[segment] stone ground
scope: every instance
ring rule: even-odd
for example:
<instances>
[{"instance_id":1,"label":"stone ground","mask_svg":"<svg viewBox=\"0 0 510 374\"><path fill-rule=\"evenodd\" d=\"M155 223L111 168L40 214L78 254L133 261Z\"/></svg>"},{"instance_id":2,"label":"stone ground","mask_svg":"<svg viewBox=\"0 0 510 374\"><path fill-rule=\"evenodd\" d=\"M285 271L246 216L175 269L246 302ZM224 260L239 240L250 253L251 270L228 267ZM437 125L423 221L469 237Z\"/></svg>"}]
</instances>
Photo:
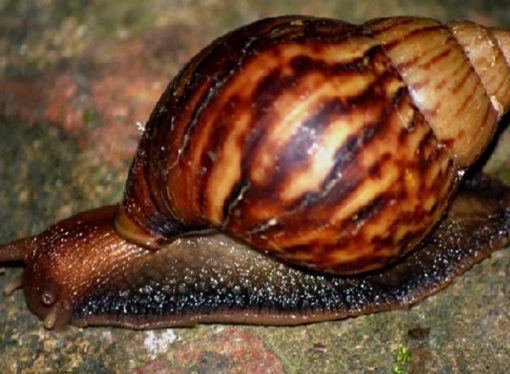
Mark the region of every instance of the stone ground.
<instances>
[{"instance_id":1,"label":"stone ground","mask_svg":"<svg viewBox=\"0 0 510 374\"><path fill-rule=\"evenodd\" d=\"M235 0L112 1L2 0L0 9L0 242L40 231L49 224L78 211L119 200L128 167L140 134L137 123L144 123L152 107L169 80L186 60L213 38L229 29L264 16L294 13L328 16L357 21L384 15L409 14L428 16L440 19L467 18L484 24L510 27L510 9L504 0L488 2L477 0L438 1L384 0L377 3L362 0L270 1L244 2ZM70 328L63 332L46 331L39 320L28 311L20 291L9 297L0 295L0 372L62 372L127 373L271 373L340 372L359 373L488 372L499 373L510 372L510 253L504 249L473 268L440 293L407 310L381 313L339 321L295 327L256 327L240 325L214 325L147 331L135 331L112 328ZM502 131L484 169L510 183L510 133ZM9 267L0 278L0 288L21 270ZM508 119L503 119L502 128L508 128Z\"/></svg>"}]
</instances>

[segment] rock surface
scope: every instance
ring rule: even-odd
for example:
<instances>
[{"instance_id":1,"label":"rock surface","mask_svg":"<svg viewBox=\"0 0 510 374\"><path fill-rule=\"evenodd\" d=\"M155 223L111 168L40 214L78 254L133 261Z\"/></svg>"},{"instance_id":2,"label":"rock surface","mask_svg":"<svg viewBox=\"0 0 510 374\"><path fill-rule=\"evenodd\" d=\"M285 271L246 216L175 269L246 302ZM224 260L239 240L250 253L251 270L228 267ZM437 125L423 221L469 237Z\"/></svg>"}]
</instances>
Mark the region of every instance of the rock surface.
<instances>
[{"instance_id":1,"label":"rock surface","mask_svg":"<svg viewBox=\"0 0 510 374\"><path fill-rule=\"evenodd\" d=\"M186 60L213 38L229 29L264 16L297 13L335 17L355 21L391 14L416 14L440 19L467 18L484 24L510 27L510 16L505 5L474 0L441 2L386 0L374 4L370 1L263 1L252 3L229 0L193 1L109 1L71 2L23 0L2 2L0 11L0 242L40 231L49 224L78 211L120 200L129 163L140 135L139 128L169 80ZM0 296L0 372L66 372L199 373L368 372L506 372L510 366L510 252L504 249L471 269L443 291L408 310L382 313L344 320L296 327L263 327L214 325L147 331L134 331L111 328L70 328L63 332L46 331L40 322L27 309L20 291L10 297ZM485 170L510 184L510 132L502 130ZM21 272L19 268L8 267L0 278L0 288ZM508 118L503 118L501 128L508 128Z\"/></svg>"}]
</instances>

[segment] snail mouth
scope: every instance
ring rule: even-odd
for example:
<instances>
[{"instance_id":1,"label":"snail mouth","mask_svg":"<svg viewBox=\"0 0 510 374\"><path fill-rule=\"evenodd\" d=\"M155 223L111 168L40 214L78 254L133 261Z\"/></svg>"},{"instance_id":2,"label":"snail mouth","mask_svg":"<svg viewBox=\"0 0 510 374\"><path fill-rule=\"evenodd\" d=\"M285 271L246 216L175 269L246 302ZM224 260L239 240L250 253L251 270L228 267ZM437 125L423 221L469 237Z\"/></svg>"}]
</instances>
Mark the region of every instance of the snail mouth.
<instances>
[{"instance_id":1,"label":"snail mouth","mask_svg":"<svg viewBox=\"0 0 510 374\"><path fill-rule=\"evenodd\" d=\"M67 300L63 297L61 287L54 281L35 276L31 268L27 269L23 278L24 285L24 292L28 307L32 312L43 321L45 329L61 329L67 325L71 318L71 309L64 300Z\"/></svg>"},{"instance_id":2,"label":"snail mouth","mask_svg":"<svg viewBox=\"0 0 510 374\"><path fill-rule=\"evenodd\" d=\"M32 312L44 321L44 325L46 329L51 329L55 328L59 329L65 327L71 319L71 312L69 308L66 308L64 304L58 300L58 288L55 286L46 287L40 294L34 289L30 289L30 287L25 287L25 294L28 306ZM4 294L9 297L15 291L24 287L25 284L25 278L23 275L19 275L8 282L4 289Z\"/></svg>"},{"instance_id":3,"label":"snail mouth","mask_svg":"<svg viewBox=\"0 0 510 374\"><path fill-rule=\"evenodd\" d=\"M61 303L57 303L49 309L44 317L39 316L43 321L44 327L49 330L52 329L60 330L66 327L71 318L71 310L67 308Z\"/></svg>"},{"instance_id":4,"label":"snail mouth","mask_svg":"<svg viewBox=\"0 0 510 374\"><path fill-rule=\"evenodd\" d=\"M65 303L59 301L49 307L46 307L40 304L35 306L33 303L27 302L29 309L38 317L42 320L45 328L49 330L53 329L57 330L61 330L65 328L69 323L71 319L72 313L71 309L66 306Z\"/></svg>"}]
</instances>

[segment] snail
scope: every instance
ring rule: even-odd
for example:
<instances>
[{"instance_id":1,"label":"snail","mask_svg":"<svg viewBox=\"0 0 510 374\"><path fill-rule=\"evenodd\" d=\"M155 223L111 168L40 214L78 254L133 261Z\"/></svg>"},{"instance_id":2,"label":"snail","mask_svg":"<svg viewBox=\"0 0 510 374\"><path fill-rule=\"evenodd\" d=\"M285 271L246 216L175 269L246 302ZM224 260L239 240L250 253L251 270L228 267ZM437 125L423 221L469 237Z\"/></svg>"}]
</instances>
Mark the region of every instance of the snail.
<instances>
[{"instance_id":1,"label":"snail","mask_svg":"<svg viewBox=\"0 0 510 374\"><path fill-rule=\"evenodd\" d=\"M444 24L428 18L400 17L377 19L358 25L330 19L302 16L285 16L260 20L224 35L195 55L169 84L149 118L130 169L122 203L77 214L54 225L38 235L14 241L0 246L0 262L23 262L25 273L7 284L7 293L23 286L29 308L49 329L75 325L113 325L134 328L150 328L212 322L289 325L334 319L411 305L446 286L454 277L510 241L510 188L484 175L468 171L493 139L498 121L510 106L510 32L461 20Z\"/></svg>"}]
</instances>

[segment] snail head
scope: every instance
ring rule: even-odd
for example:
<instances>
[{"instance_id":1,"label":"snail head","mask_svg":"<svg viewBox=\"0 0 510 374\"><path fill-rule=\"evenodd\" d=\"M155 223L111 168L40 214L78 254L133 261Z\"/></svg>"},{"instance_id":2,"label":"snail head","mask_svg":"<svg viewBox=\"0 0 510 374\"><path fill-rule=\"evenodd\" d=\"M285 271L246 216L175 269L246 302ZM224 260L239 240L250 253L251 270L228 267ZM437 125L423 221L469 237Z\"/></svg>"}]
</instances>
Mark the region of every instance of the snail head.
<instances>
[{"instance_id":1,"label":"snail head","mask_svg":"<svg viewBox=\"0 0 510 374\"><path fill-rule=\"evenodd\" d=\"M25 267L24 274L7 284L5 291L8 294L19 288L23 287L29 309L43 320L46 328L61 328L67 325L72 317L73 309L85 294L101 284L101 280L115 266L106 258L113 258L105 255L106 251L118 251L130 244L120 238L113 227L114 219L118 206L109 206L78 214L51 226L40 234L8 243L0 246L0 263L13 262L22 262Z\"/></svg>"}]
</instances>

